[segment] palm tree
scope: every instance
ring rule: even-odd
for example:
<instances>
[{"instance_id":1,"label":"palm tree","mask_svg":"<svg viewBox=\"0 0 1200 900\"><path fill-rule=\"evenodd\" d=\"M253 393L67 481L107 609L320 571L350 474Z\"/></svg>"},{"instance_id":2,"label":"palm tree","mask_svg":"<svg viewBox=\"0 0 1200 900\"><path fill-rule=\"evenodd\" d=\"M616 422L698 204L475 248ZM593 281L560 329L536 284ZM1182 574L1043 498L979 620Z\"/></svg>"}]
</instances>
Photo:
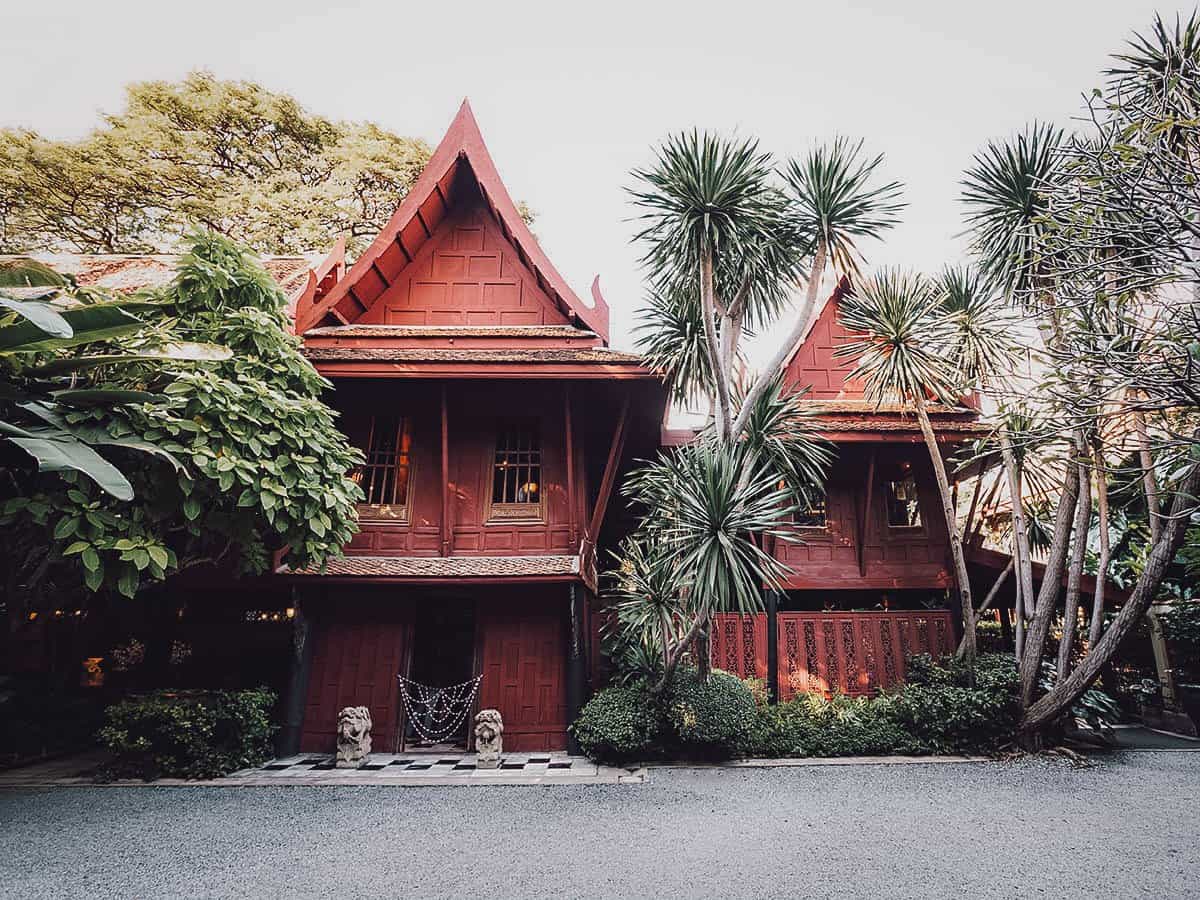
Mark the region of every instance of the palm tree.
<instances>
[{"instance_id":1,"label":"palm tree","mask_svg":"<svg viewBox=\"0 0 1200 900\"><path fill-rule=\"evenodd\" d=\"M685 648L697 634L704 668L707 627L714 611L759 609L762 585L778 585L783 569L762 547L765 535L784 534L792 503L823 481L832 451L804 428L797 396L786 396L779 377L782 361L808 325L828 265L855 270L859 254L856 242L880 234L894 223L900 207L898 183L872 186L882 157L864 157L861 144L840 139L777 172L774 159L754 142L694 131L666 139L650 168L635 170L632 194L643 227L637 236L651 285L650 303L638 328L639 345L651 363L667 373L676 400L710 399L713 423L701 444L647 467L630 480L630 490L650 514L643 525L664 552L649 556L690 579L679 591L696 618ZM771 326L780 318L796 285L807 278L804 302L777 352L743 395L733 375L742 335ZM679 656L664 649L664 664L674 666ZM655 523L654 516L668 516L669 528Z\"/></svg>"},{"instance_id":2,"label":"palm tree","mask_svg":"<svg viewBox=\"0 0 1200 900\"><path fill-rule=\"evenodd\" d=\"M740 438L759 399L768 392L782 363L809 323L825 273L830 264L842 272L857 272L861 240L878 237L895 223L901 208L899 183L873 184L883 157L865 157L861 143L840 138L787 165L779 177L772 156L759 150L757 142L694 131L669 138L658 151L655 166L633 172L637 185L631 192L644 226L635 239L645 247L642 259L653 289L649 308L639 328L639 346L670 375L677 396L690 398L700 391L711 396L718 438L728 442ZM734 383L734 366L744 332L771 326L779 319L796 284L806 281L804 298L783 341L738 405Z\"/></svg>"},{"instance_id":3,"label":"palm tree","mask_svg":"<svg viewBox=\"0 0 1200 900\"><path fill-rule=\"evenodd\" d=\"M976 656L975 615L960 529L946 467L929 416L929 399L957 403L961 377L953 368L956 333L956 318L945 313L945 298L935 282L923 276L892 269L883 271L853 287L841 309L843 325L860 336L837 350L837 355L856 358L856 365L849 377L863 379L867 399L880 403L891 398L914 407L935 474L949 536L964 626L961 657L972 667Z\"/></svg>"},{"instance_id":4,"label":"palm tree","mask_svg":"<svg viewBox=\"0 0 1200 900\"><path fill-rule=\"evenodd\" d=\"M1053 304L1051 267L1045 258L1050 228L1046 218L1049 205L1048 191L1062 180L1056 153L1063 140L1063 130L1049 124L1035 122L1010 140L991 141L975 157L962 182L962 197L974 251L986 276L1003 291L1008 306ZM1013 534L1018 592L1022 599L1021 617L1032 619L1035 609L1031 553L1024 513L1023 480L1007 411L1002 410L998 435L1013 516ZM1033 691L1040 671L1040 640L1037 660L1022 666L1023 690ZM1043 593L1050 582L1057 591L1058 575L1043 580ZM1068 468L1065 481L1076 484L1076 475ZM1056 546L1049 555L1052 560L1062 558ZM1064 484L1063 497L1075 496Z\"/></svg>"},{"instance_id":5,"label":"palm tree","mask_svg":"<svg viewBox=\"0 0 1200 900\"><path fill-rule=\"evenodd\" d=\"M760 610L762 586L777 589L787 568L764 549L762 538L794 539L787 522L796 508L788 488L766 458L761 458L749 443L729 444L712 435L667 454L631 473L623 489L629 499L648 513L639 532L612 574L618 587L615 597L626 610L625 620L635 633L661 642L657 655L663 666L655 691L664 691L683 656L706 631L713 615L718 612L751 613ZM701 669L706 663L705 648L701 645Z\"/></svg>"}]
</instances>

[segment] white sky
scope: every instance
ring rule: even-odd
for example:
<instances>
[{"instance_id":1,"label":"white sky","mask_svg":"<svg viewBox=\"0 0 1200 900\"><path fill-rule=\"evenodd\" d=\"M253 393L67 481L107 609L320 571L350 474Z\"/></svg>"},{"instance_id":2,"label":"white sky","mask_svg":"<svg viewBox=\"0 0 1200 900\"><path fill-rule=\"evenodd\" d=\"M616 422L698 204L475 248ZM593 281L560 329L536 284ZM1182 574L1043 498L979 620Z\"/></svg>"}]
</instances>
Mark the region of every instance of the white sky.
<instances>
[{"instance_id":1,"label":"white sky","mask_svg":"<svg viewBox=\"0 0 1200 900\"><path fill-rule=\"evenodd\" d=\"M582 297L597 271L614 316L613 344L625 347L642 292L626 195L630 169L651 160L651 147L670 131L699 126L754 135L781 157L838 133L865 138L869 150L886 153L886 177L905 181L910 208L884 244L866 248L870 264L899 264L932 270L961 255L957 178L987 138L1007 135L1034 117L1068 124L1103 68L1132 30L1147 31L1156 8L1173 17L1175 9L1139 0L1055 0L852 2L601 3L539 2L314 2L310 0L207 0L203 3L62 0L39 3L5 3L0 16L0 124L31 126L53 137L79 136L95 124L98 112L120 109L123 85L134 80L178 77L202 67L223 78L248 78L293 94L311 110L332 118L373 120L386 128L437 143L464 96L468 96L509 192L537 212L536 231L549 255Z\"/></svg>"}]
</instances>

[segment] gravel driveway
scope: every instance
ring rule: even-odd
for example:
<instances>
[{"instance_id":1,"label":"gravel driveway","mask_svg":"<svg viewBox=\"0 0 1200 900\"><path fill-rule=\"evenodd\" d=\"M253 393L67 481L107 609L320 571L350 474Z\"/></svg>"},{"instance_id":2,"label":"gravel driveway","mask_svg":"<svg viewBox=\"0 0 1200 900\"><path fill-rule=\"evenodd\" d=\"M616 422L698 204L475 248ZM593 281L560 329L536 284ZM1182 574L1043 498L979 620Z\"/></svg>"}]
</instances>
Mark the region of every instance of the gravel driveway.
<instances>
[{"instance_id":1,"label":"gravel driveway","mask_svg":"<svg viewBox=\"0 0 1200 900\"><path fill-rule=\"evenodd\" d=\"M277 788L61 788L0 791L0 895L7 897L481 897L823 897L1179 897L1200 895L1200 752L1125 753L1079 770L1058 759L976 764L713 770L654 770L647 785L468 788L283 787Z\"/></svg>"}]
</instances>

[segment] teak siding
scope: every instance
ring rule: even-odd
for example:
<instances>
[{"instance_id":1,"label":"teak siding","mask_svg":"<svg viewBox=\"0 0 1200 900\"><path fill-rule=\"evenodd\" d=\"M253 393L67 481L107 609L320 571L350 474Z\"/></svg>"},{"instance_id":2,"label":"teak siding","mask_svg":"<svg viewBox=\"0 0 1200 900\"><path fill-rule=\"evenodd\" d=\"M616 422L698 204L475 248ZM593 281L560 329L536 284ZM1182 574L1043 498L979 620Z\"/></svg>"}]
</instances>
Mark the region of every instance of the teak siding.
<instances>
[{"instance_id":1,"label":"teak siding","mask_svg":"<svg viewBox=\"0 0 1200 900\"><path fill-rule=\"evenodd\" d=\"M564 324L568 321L539 283L533 272L522 262L511 243L503 236L493 215L484 209L476 188L472 202L462 202L397 276L388 272L388 253L378 261L384 275L393 280L369 309L356 320L362 324L427 325L533 325Z\"/></svg>"},{"instance_id":2,"label":"teak siding","mask_svg":"<svg viewBox=\"0 0 1200 900\"><path fill-rule=\"evenodd\" d=\"M577 432L574 443L575 515L576 540L572 542L565 453L564 387L530 387L516 383L473 383L447 385L447 413L449 440L449 506L452 555L527 555L576 553L587 510L588 487L583 453L584 445ZM441 414L439 394L427 384L399 384L395 382L355 382L341 385L336 401L343 414L342 426L355 444L363 447L372 410L396 411L411 418L412 462L407 521L365 521L347 548L347 554L437 556L440 552L442 508L441 450ZM497 433L506 421L532 422L537 425L542 451L540 516L528 520L490 518L493 458ZM574 419L583 418L576 408Z\"/></svg>"},{"instance_id":3,"label":"teak siding","mask_svg":"<svg viewBox=\"0 0 1200 900\"><path fill-rule=\"evenodd\" d=\"M566 609L564 597L545 592L530 591L531 596L512 595L477 605L481 681L478 707L500 709L504 723L504 747L510 751L540 751L559 750L566 747L568 722L565 691L566 643Z\"/></svg>"},{"instance_id":4,"label":"teak siding","mask_svg":"<svg viewBox=\"0 0 1200 900\"><path fill-rule=\"evenodd\" d=\"M854 367L854 360L834 355L837 348L853 340L854 336L838 320L838 304L835 297L827 303L803 343L797 350L786 369L785 382L798 387L805 386L809 388L807 398L816 400L859 399L863 398L863 386L860 381L846 379Z\"/></svg>"},{"instance_id":5,"label":"teak siding","mask_svg":"<svg viewBox=\"0 0 1200 900\"><path fill-rule=\"evenodd\" d=\"M866 511L863 543L863 571L860 567L859 552L862 510L866 497L870 449L843 447L832 467L827 487L827 529L800 529L800 543L777 542L774 555L793 569L785 585L791 589L834 589L945 588L951 584L948 538L931 467L920 447L882 447L877 449L870 509ZM897 528L888 526L886 500L888 479L907 461L917 478L922 525L918 528Z\"/></svg>"}]
</instances>

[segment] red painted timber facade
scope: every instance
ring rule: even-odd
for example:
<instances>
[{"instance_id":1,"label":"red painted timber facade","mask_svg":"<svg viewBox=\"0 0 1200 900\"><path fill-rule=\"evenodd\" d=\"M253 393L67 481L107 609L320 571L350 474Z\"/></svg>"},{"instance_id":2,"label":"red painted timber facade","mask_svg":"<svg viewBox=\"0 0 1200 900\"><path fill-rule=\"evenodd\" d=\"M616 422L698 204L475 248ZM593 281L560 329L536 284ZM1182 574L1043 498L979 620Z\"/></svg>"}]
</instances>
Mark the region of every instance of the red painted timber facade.
<instances>
[{"instance_id":1,"label":"red painted timber facade","mask_svg":"<svg viewBox=\"0 0 1200 900\"><path fill-rule=\"evenodd\" d=\"M336 712L349 704L371 708L377 749L396 750L415 737L404 721L396 675L439 686L482 676L476 707L496 707L505 720L505 746L513 750L551 751L567 746L567 725L600 670L595 592L597 548L614 545L624 523L607 510L622 471L659 448L666 394L660 380L635 357L607 348L608 308L594 283L590 305L571 292L519 218L465 103L415 186L368 250L347 268L341 244L310 275L291 303L307 356L336 386L331 398L347 434L369 459L358 477L369 502L360 509L361 532L323 572L282 572L296 587L312 646L299 748L309 751L331 750ZM786 382L805 395L839 454L829 478L823 520L806 522L802 544L776 543L773 551L791 570L776 617L720 617L711 641L713 664L741 674L775 678L784 699L797 691L870 693L902 680L904 650L948 650L953 640L954 618L943 608L953 580L932 470L914 420L893 409L869 407L836 348L851 337L837 319L841 282L787 362ZM974 408L936 409L938 431L948 447L979 431Z\"/></svg>"},{"instance_id":2,"label":"red painted timber facade","mask_svg":"<svg viewBox=\"0 0 1200 900\"><path fill-rule=\"evenodd\" d=\"M348 436L369 458L357 477L369 501L360 508L360 530L340 558L321 572L281 572L296 585L312 645L299 747L306 751L330 751L338 709L365 704L372 712L376 748L395 751L416 736L404 721L397 675L439 687L482 676L476 708L497 707L505 722L505 747L513 751L565 749L570 713L581 701L598 646L592 641L598 546L610 545L621 525L608 515L609 500L624 468L655 451L667 396L659 379L634 356L607 348L608 310L595 284L590 306L573 293L545 256L519 216L487 152L468 105L464 105L415 186L369 249L347 270L341 245L311 275L291 303L307 357L336 385L330 399Z\"/></svg>"}]
</instances>

